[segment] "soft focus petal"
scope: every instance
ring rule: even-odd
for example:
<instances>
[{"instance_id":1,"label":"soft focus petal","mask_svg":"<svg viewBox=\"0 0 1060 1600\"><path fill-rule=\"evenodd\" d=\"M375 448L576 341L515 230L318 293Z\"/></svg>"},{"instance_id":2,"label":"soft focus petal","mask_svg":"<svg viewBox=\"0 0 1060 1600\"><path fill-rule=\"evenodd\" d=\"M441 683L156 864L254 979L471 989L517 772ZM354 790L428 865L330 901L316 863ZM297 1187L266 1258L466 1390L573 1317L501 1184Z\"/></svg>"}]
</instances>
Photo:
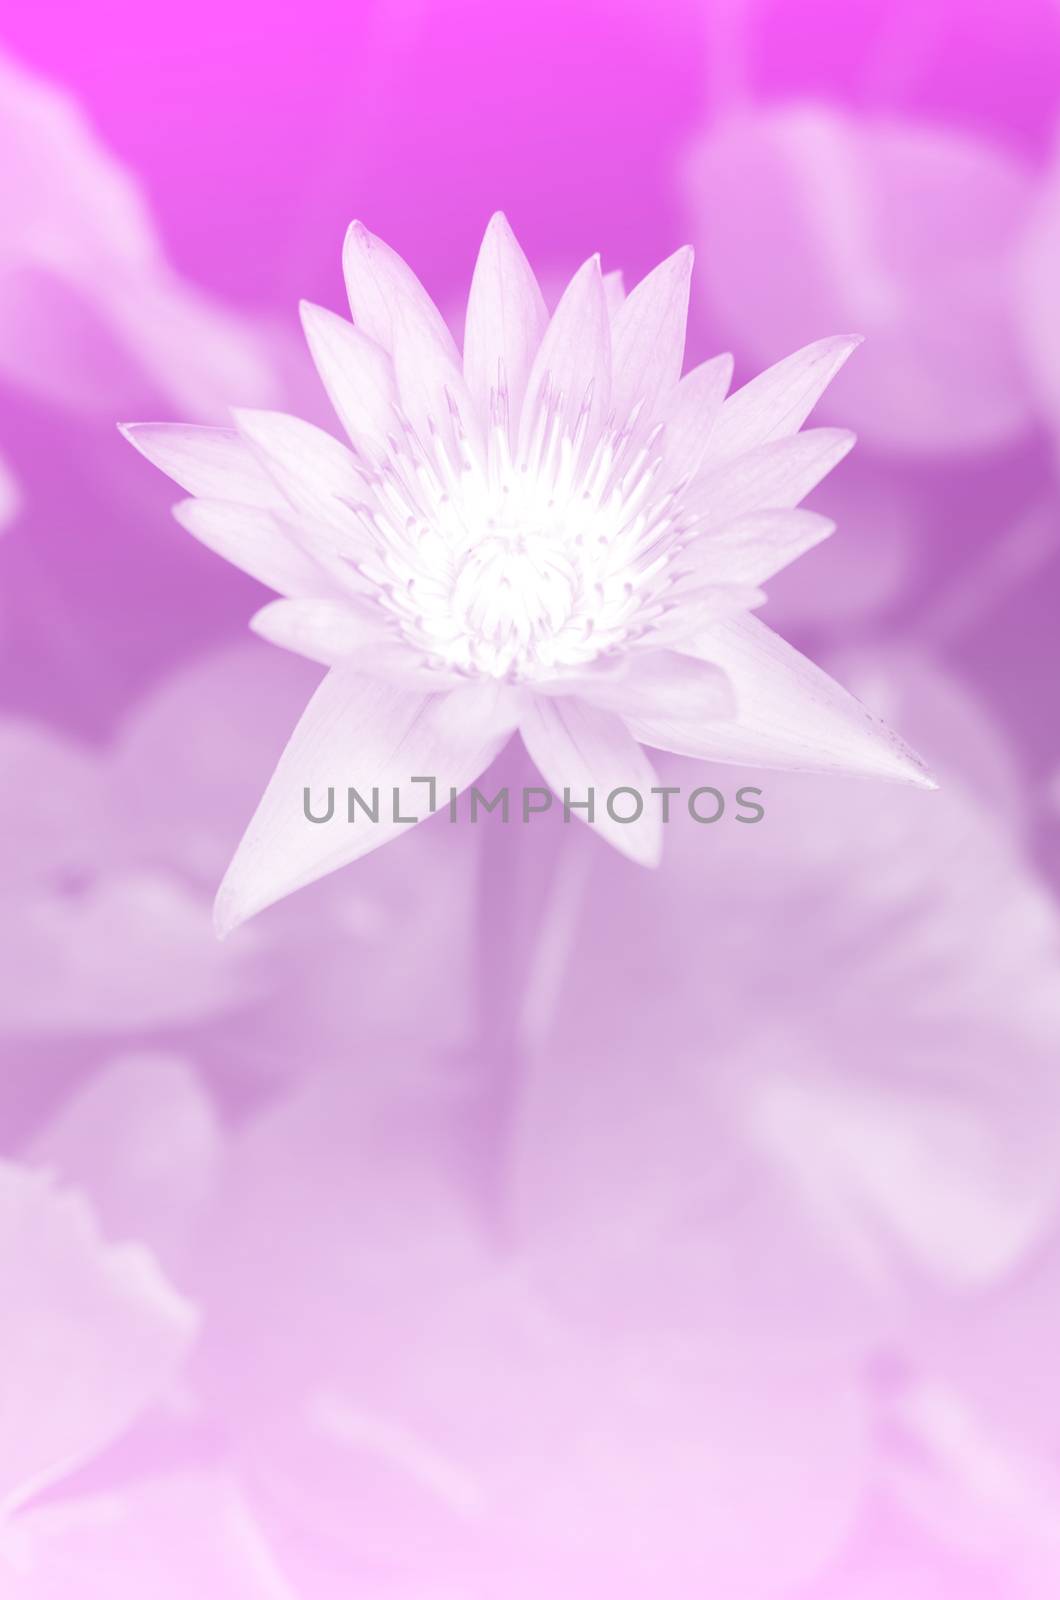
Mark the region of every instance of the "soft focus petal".
<instances>
[{"instance_id":1,"label":"soft focus petal","mask_svg":"<svg viewBox=\"0 0 1060 1600\"><path fill-rule=\"evenodd\" d=\"M857 450L845 461L843 471L828 478L815 493L814 507L840 529L839 538L828 539L776 575L769 588L770 622L782 629L823 628L834 634L848 636L874 617L896 613L917 578L933 527L938 526L938 502L910 477L906 478Z\"/></svg>"},{"instance_id":2,"label":"soft focus petal","mask_svg":"<svg viewBox=\"0 0 1060 1600\"><path fill-rule=\"evenodd\" d=\"M447 803L450 786L462 791L486 767L508 738L513 724L498 713L498 694L474 690L448 695L428 695L368 677L352 667L333 668L315 694L293 734L218 891L214 921L223 934L274 901L377 848L400 833L407 824L394 820L393 790L400 789L399 815L419 821L428 815L428 788L410 784L413 777L435 778L441 805ZM350 784L367 798L378 788L381 802L379 822L373 822L361 812L352 824L346 820L346 787ZM311 822L303 812L303 791L309 789L316 815L324 815L327 790L335 790L335 813L327 822Z\"/></svg>"},{"instance_id":3,"label":"soft focus petal","mask_svg":"<svg viewBox=\"0 0 1060 1600\"><path fill-rule=\"evenodd\" d=\"M444 825L442 842L432 829L409 829L400 849L376 851L350 873L337 875L304 896L294 896L232 948L253 950L254 1004L200 1030L207 1069L223 1056L226 1083L234 1074L271 1082L317 1071L326 1060L348 1060L350 1016L356 1014L362 1047L370 1040L426 1037L442 1047L463 1046L474 1027L473 922L476 905L476 853L480 830ZM205 902L212 897L276 763L276 757L320 680L320 669L249 635L233 644L197 655L143 694L120 724L106 766L120 828L123 857L163 867L197 886ZM180 782L169 781L175 750L180 752ZM440 947L436 931L443 921L448 935ZM419 998L415 1009L407 1005L411 986ZM381 664L369 657L368 675Z\"/></svg>"},{"instance_id":4,"label":"soft focus petal","mask_svg":"<svg viewBox=\"0 0 1060 1600\"><path fill-rule=\"evenodd\" d=\"M992 1283L1039 1238L1043 1216L1053 1211L1060 1183L1028 1141L1023 1163L1012 1159L1019 1142L985 1120L981 1106L962 1103L954 1094L828 1082L788 1082L779 1076L764 1088L755 1115L763 1136L787 1166L811 1209L821 1208L820 1224L850 1251L852 1262L867 1275L886 1279L896 1257L959 1290Z\"/></svg>"},{"instance_id":5,"label":"soft focus petal","mask_svg":"<svg viewBox=\"0 0 1060 1600\"><path fill-rule=\"evenodd\" d=\"M108 823L103 766L93 748L30 719L0 718L0 771L4 776L0 792L0 883L5 891L28 888L49 881L55 882L93 870L109 856Z\"/></svg>"},{"instance_id":6,"label":"soft focus petal","mask_svg":"<svg viewBox=\"0 0 1060 1600\"><path fill-rule=\"evenodd\" d=\"M1060 139L1053 153L1051 165L1038 189L1024 238L1019 242L1013 288L1013 309L1023 354L1041 406L1053 430L1054 438L1060 438L1060 311L1057 304L1056 284L1060 273Z\"/></svg>"},{"instance_id":7,"label":"soft focus petal","mask_svg":"<svg viewBox=\"0 0 1060 1600\"><path fill-rule=\"evenodd\" d=\"M267 337L242 310L224 305L183 279L169 265L141 183L104 145L74 97L6 54L0 57L0 145L19 154L0 182L5 229L0 274L0 370L16 385L83 411L105 415L146 394L164 394L180 407L218 416L233 398L268 404L278 380Z\"/></svg>"},{"instance_id":8,"label":"soft focus petal","mask_svg":"<svg viewBox=\"0 0 1060 1600\"><path fill-rule=\"evenodd\" d=\"M676 804L660 871L607 882L595 863L568 940L561 988L524 1103L525 1216L552 1252L569 1251L567 1292L580 1296L579 1262L612 1253L615 1273L664 1269L664 1240L678 1260L704 1196L729 1220L718 1239L733 1271L760 1265L752 1222L799 1201L804 1253L800 1273L787 1279L784 1250L772 1258L797 1299L782 1333L819 1318L807 1277L820 1249L832 1254L835 1272L914 1299L926 1273L937 1286L963 1291L996 1282L1051 1234L1055 1214L1058 1083L1053 1069L1060 1032L1060 925L1055 904L999 818L952 774L932 802L908 790L780 776L760 782L766 816L754 827L740 827L728 782L726 813L707 829ZM719 776L683 763L663 763L661 780L689 787ZM787 1194L777 1194L757 1163L764 1161ZM712 1130L706 1157L696 1115Z\"/></svg>"},{"instance_id":9,"label":"soft focus petal","mask_svg":"<svg viewBox=\"0 0 1060 1600\"><path fill-rule=\"evenodd\" d=\"M148 1253L138 1246L104 1244L86 1202L73 1192L55 1192L40 1174L0 1163L0 1275L4 1284L4 1314L0 1325L0 1515L105 1447L148 1405L163 1392L187 1352L197 1321L190 1306L173 1292Z\"/></svg>"},{"instance_id":10,"label":"soft focus petal","mask_svg":"<svg viewBox=\"0 0 1060 1600\"><path fill-rule=\"evenodd\" d=\"M534 697L520 721L520 732L530 756L559 800L584 801L593 789L593 816L580 808L572 814L588 822L619 851L645 866L657 864L662 848L661 821L650 803L654 773L648 760L616 715L573 698L554 700ZM608 804L610 794L619 787L636 791L616 798L614 810L618 818L636 820L617 820ZM636 796L644 802L641 814L636 816Z\"/></svg>"},{"instance_id":11,"label":"soft focus petal","mask_svg":"<svg viewBox=\"0 0 1060 1600\"><path fill-rule=\"evenodd\" d=\"M22 494L13 471L2 457L0 457L0 530L16 519L22 503Z\"/></svg>"},{"instance_id":12,"label":"soft focus petal","mask_svg":"<svg viewBox=\"0 0 1060 1600\"><path fill-rule=\"evenodd\" d=\"M1026 433L1031 423L1030 395L1013 326L1011 257L1028 215L1031 174L1004 150L950 128L904 118L871 118L808 102L753 110L719 122L688 155L685 187L703 246L698 255L712 314L728 340L760 366L831 328L850 327L866 335L866 347L835 387L836 411L874 446L922 455L1002 446Z\"/></svg>"},{"instance_id":13,"label":"soft focus petal","mask_svg":"<svg viewBox=\"0 0 1060 1600\"><path fill-rule=\"evenodd\" d=\"M504 215L497 212L487 226L472 279L465 326L463 361L464 375L474 404L483 423L490 421L492 394L506 393L508 426L515 437L530 369L548 322L548 312L535 276Z\"/></svg>"},{"instance_id":14,"label":"soft focus petal","mask_svg":"<svg viewBox=\"0 0 1060 1600\"><path fill-rule=\"evenodd\" d=\"M12 1571L4 1574L5 1595L16 1600L116 1600L132 1600L150 1595L152 1600L187 1600L194 1594L202 1600L300 1600L284 1578L243 1491L220 1472L169 1474L153 1482L140 1482L107 1495L93 1496L37 1508L23 1515L11 1538Z\"/></svg>"},{"instance_id":15,"label":"soft focus petal","mask_svg":"<svg viewBox=\"0 0 1060 1600\"><path fill-rule=\"evenodd\" d=\"M656 732L665 733L665 748L704 759L807 771L844 772L891 779L927 787L933 786L920 759L837 683L753 616L715 623L696 643L695 654L719 667L732 682L737 708L736 717L680 728L672 718L659 730L649 718L631 717L628 722L635 736L650 745L656 743Z\"/></svg>"},{"instance_id":16,"label":"soft focus petal","mask_svg":"<svg viewBox=\"0 0 1060 1600\"><path fill-rule=\"evenodd\" d=\"M0 1032L48 1037L159 1028L220 1015L244 1007L258 991L252 950L220 951L211 935L207 902L169 874L141 869L107 874L78 887L50 886L5 897L0 918L0 957L7 979L0 994Z\"/></svg>"},{"instance_id":17,"label":"soft focus petal","mask_svg":"<svg viewBox=\"0 0 1060 1600\"><path fill-rule=\"evenodd\" d=\"M357 1381L359 1374L386 1372L396 1327L410 1337L427 1311L478 1283L488 1254L470 1188L461 1182L460 1148L469 1096L443 1072L387 1054L351 1072L349 1056L245 1121L236 1133L205 1237L203 1288L210 1310L199 1364L204 1387L223 1412L240 1417L254 1434L268 1415L286 1411L329 1373L336 1382ZM290 1291L277 1299L278 1282Z\"/></svg>"},{"instance_id":18,"label":"soft focus petal","mask_svg":"<svg viewBox=\"0 0 1060 1600\"><path fill-rule=\"evenodd\" d=\"M141 1053L122 1056L78 1088L33 1142L26 1158L87 1194L108 1237L141 1239L170 1271L180 1266L219 1174L223 1144L218 1114L192 1067L177 1056Z\"/></svg>"}]
</instances>

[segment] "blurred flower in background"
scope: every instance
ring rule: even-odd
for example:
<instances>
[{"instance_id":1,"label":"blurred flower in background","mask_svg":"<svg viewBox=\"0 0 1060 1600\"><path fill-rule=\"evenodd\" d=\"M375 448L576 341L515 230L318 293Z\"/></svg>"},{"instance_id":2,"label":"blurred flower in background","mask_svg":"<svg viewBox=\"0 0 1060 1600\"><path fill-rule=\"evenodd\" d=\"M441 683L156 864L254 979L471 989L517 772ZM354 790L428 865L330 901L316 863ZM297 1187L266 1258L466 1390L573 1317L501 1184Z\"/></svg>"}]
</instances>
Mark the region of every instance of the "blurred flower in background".
<instances>
[{"instance_id":1,"label":"blurred flower in background","mask_svg":"<svg viewBox=\"0 0 1060 1600\"><path fill-rule=\"evenodd\" d=\"M718 1593L781 1600L1049 1600L1060 1585L1060 1391L1054 1364L1060 1307L1060 936L1057 910L1058 420L1056 133L1060 123L1060 12L1054 4L811 0L419 4L311 5L287 16L192 0L176 19L114 1L5 18L0 86L6 228L0 252L0 903L0 1589L19 1600L349 1600ZM245 635L269 591L168 526L171 489L142 470L112 426L123 415L225 422L225 405L278 408L333 429L298 341L297 296L339 304L338 243L354 214L414 263L459 337L465 279L488 215L503 205L551 293L598 246L611 301L692 236L698 248L686 364L732 349L738 386L791 350L839 329L867 339L822 403L821 421L858 428L859 450L808 502L837 532L772 581L762 615L920 749L942 785L936 794L668 760L662 782L762 788L762 822L671 823L658 872L645 873L554 813L534 828L434 819L215 943L209 901L320 670ZM482 776L484 790L533 780L514 744Z\"/></svg>"},{"instance_id":2,"label":"blurred flower in background","mask_svg":"<svg viewBox=\"0 0 1060 1600\"><path fill-rule=\"evenodd\" d=\"M0 122L4 147L18 157L6 163L0 191L6 221L0 257L0 369L8 381L67 406L111 417L128 395L139 397L148 385L177 404L222 413L232 392L269 394L274 380L267 351L236 309L225 308L178 275L169 264L137 182L102 146L74 99L7 57L0 59Z\"/></svg>"}]
</instances>

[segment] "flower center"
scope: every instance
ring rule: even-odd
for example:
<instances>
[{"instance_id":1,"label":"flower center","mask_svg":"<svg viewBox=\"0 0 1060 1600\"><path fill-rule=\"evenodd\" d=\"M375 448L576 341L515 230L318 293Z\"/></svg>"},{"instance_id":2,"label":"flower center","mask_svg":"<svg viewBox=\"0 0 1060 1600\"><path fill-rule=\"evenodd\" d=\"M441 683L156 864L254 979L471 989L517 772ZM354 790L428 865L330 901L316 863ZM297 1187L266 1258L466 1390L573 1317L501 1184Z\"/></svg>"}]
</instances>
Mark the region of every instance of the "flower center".
<instances>
[{"instance_id":1,"label":"flower center","mask_svg":"<svg viewBox=\"0 0 1060 1600\"><path fill-rule=\"evenodd\" d=\"M465 674L526 681L576 669L640 636L659 613L668 557L680 537L675 515L676 492L658 493L659 461L652 453L653 438L635 447L631 430L605 432L592 450L555 424L538 430L536 444L513 463L506 428L492 429L483 460L458 433L446 442L436 433L428 449L409 429L374 479L376 557L364 566L406 639L432 663Z\"/></svg>"}]
</instances>

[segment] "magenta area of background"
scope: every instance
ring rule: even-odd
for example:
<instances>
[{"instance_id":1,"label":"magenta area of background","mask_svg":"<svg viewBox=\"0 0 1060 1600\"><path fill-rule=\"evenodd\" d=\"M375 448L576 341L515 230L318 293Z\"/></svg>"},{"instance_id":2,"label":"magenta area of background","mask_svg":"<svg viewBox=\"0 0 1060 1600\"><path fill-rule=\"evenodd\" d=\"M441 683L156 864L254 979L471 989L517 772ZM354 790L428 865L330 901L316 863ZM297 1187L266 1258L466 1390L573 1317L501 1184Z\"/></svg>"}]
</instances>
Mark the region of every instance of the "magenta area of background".
<instances>
[{"instance_id":1,"label":"magenta area of background","mask_svg":"<svg viewBox=\"0 0 1060 1600\"><path fill-rule=\"evenodd\" d=\"M1042 1600L1060 1591L1060 935L1060 739L1054 701L1060 665L1060 6L1047 0L492 0L255 6L195 0L180 6L54 4L9 10L0 27L10 113L0 181L0 459L18 497L0 541L0 957L0 1175L50 1172L84 1199L103 1241L134 1240L184 1310L148 1335L131 1328L122 1381L86 1350L124 1348L126 1308L69 1288L89 1247L37 1197L7 1231L0 1187L0 1579L16 1600L311 1600L706 1595L745 1600ZM318 672L247 636L265 591L185 535L168 514L176 493L117 434L125 418L223 421L225 404L272 405L332 426L297 328L300 297L342 309L341 239L356 216L409 260L458 332L482 228L503 208L549 295L595 250L631 283L685 241L697 246L687 365L731 348L739 383L811 338L867 334L820 413L859 432L857 451L812 499L839 531L771 586L765 619L857 691L920 749L941 779L938 795L676 764L677 781L763 786L762 828L673 829L657 875L630 866L584 829L426 826L214 945L209 899ZM108 300L108 161L138 187L155 239L152 347ZM86 119L71 132L16 109L29 84L61 91ZM5 1494L25 1483L37 1436L48 1473L4 1523ZM44 1446L78 1422L61 1472ZM534 781L511 748L493 776ZM104 239L79 255L93 215Z\"/></svg>"}]
</instances>

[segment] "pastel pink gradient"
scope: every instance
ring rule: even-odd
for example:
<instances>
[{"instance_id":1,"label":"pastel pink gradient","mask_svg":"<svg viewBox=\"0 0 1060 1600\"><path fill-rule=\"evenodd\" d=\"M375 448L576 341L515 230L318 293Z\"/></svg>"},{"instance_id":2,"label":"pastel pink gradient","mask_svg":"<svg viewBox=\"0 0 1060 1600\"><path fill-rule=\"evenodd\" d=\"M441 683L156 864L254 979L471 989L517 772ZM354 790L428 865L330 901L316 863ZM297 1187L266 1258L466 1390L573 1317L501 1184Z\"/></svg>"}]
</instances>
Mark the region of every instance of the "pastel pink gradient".
<instances>
[{"instance_id":1,"label":"pastel pink gradient","mask_svg":"<svg viewBox=\"0 0 1060 1600\"><path fill-rule=\"evenodd\" d=\"M383 3L267 8L193 2L173 14L126 3L19 10L0 25L0 695L0 1593L15 1600L469 1600L716 1595L751 1600L1050 1600L1060 1586L1060 1078L1059 749L1056 717L1060 422L1060 9L1055 4L816 0ZM355 215L409 259L460 338L469 276L489 216L509 216L550 300L594 249L631 284L689 240L697 248L685 368L732 349L738 385L799 346L839 331L866 335L814 420L858 430L858 449L809 500L838 530L770 583L762 616L924 754L939 792L661 757L662 783L762 788L762 823L672 821L652 870L553 812L528 826L434 820L276 905L218 944L210 901L320 669L247 634L269 591L191 540L168 514L177 493L130 452L114 423L135 416L224 424L229 406L276 408L335 429L297 326L299 298L341 309L340 243ZM536 781L516 740L481 779L484 790Z\"/></svg>"}]
</instances>

